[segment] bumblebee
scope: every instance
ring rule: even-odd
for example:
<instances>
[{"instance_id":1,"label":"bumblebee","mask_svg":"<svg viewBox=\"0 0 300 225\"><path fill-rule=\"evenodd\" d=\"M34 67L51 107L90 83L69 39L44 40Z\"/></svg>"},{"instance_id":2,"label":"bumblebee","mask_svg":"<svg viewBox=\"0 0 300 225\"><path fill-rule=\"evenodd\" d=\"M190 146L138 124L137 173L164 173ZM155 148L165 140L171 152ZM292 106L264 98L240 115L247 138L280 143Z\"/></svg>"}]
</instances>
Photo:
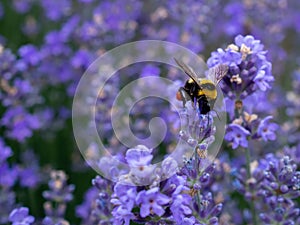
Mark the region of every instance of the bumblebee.
<instances>
[{"instance_id":1,"label":"bumblebee","mask_svg":"<svg viewBox=\"0 0 300 225\"><path fill-rule=\"evenodd\" d=\"M208 79L202 79L195 73L193 69L181 61L175 58L175 60L178 65L189 77L184 86L179 88L178 93L177 91L176 98L183 102L184 107L189 98L193 102L195 106L198 105L198 110L199 114L205 115L209 113L213 108L218 95L217 91L216 86L228 72L228 66L224 64L219 65L208 70Z\"/></svg>"}]
</instances>

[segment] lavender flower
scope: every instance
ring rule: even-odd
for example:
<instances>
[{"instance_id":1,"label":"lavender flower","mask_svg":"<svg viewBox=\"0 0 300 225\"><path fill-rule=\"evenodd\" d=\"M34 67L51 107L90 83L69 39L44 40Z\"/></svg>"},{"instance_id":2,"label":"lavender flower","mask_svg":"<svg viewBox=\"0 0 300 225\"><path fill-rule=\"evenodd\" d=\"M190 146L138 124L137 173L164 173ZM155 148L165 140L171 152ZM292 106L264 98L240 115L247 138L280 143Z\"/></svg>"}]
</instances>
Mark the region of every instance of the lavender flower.
<instances>
[{"instance_id":1,"label":"lavender flower","mask_svg":"<svg viewBox=\"0 0 300 225\"><path fill-rule=\"evenodd\" d=\"M146 37L154 38L158 38L162 40L165 40L180 44L188 48L197 53L205 49L205 43L206 39L214 39L214 36L217 31L212 26L214 19L217 16L213 12L219 9L220 4L218 0L214 1L202 1L202 2L190 0L183 4L176 1L172 0L163 3L158 7L151 11L147 19L151 22L146 24L143 27L143 32ZM188 10L185 5L190 5ZM197 21L197 25L194 25L194 21ZM214 35L208 35L212 33Z\"/></svg>"},{"instance_id":2,"label":"lavender flower","mask_svg":"<svg viewBox=\"0 0 300 225\"><path fill-rule=\"evenodd\" d=\"M152 153L151 155L152 150L147 148L144 146L140 145L135 148L127 150L125 158L130 167L136 167L148 165L150 164L153 157Z\"/></svg>"},{"instance_id":3,"label":"lavender flower","mask_svg":"<svg viewBox=\"0 0 300 225\"><path fill-rule=\"evenodd\" d=\"M43 224L46 225L50 225L60 223L64 224L65 223L69 223L64 219L64 215L66 210L66 203L70 202L73 198L73 194L72 193L74 190L75 186L73 185L67 185L67 175L62 171L52 171L51 174L51 180L50 180L48 185L49 185L50 190L46 191L43 192L43 197L47 200L44 204L44 208L46 216L43 220Z\"/></svg>"},{"instance_id":4,"label":"lavender flower","mask_svg":"<svg viewBox=\"0 0 300 225\"><path fill-rule=\"evenodd\" d=\"M0 165L0 172L1 170L0 177L0 186L7 188L9 188L13 187L17 180L18 174L16 166L12 166L12 167L6 162L1 164Z\"/></svg>"},{"instance_id":5,"label":"lavender flower","mask_svg":"<svg viewBox=\"0 0 300 225\"><path fill-rule=\"evenodd\" d=\"M9 191L9 188L13 187L16 181L18 176L17 169L15 165L11 166L10 165L7 161L7 159L13 155L11 150L12 149L5 145L4 141L0 138L0 187L4 187L4 189L8 189Z\"/></svg>"},{"instance_id":6,"label":"lavender flower","mask_svg":"<svg viewBox=\"0 0 300 225\"><path fill-rule=\"evenodd\" d=\"M274 118L271 116L267 116L269 117L264 118L260 123L258 127L257 134L262 137L264 141L272 140L272 141L276 139L276 136L275 131L279 128L277 124L271 122L271 120Z\"/></svg>"},{"instance_id":7,"label":"lavender flower","mask_svg":"<svg viewBox=\"0 0 300 225\"><path fill-rule=\"evenodd\" d=\"M26 45L19 48L19 54L24 60L24 62L31 66L37 66L41 59L40 53L39 55L38 49L35 46L31 45Z\"/></svg>"},{"instance_id":8,"label":"lavender flower","mask_svg":"<svg viewBox=\"0 0 300 225\"><path fill-rule=\"evenodd\" d=\"M284 225L289 224L291 225L299 223L300 221L299 222L300 209L293 205L294 204L288 205L287 205L279 201L277 202L273 202L275 203L271 209L271 212L266 213L262 213L259 215L261 220L262 220L263 224L270 224L275 223Z\"/></svg>"},{"instance_id":9,"label":"lavender flower","mask_svg":"<svg viewBox=\"0 0 300 225\"><path fill-rule=\"evenodd\" d=\"M8 222L9 213L16 207L16 195L13 191L12 188L15 183L16 183L18 174L17 173L16 166L14 165L10 166L10 165L7 160L7 159L13 155L11 148L5 145L4 141L0 138L0 223L4 223L3 224Z\"/></svg>"},{"instance_id":10,"label":"lavender flower","mask_svg":"<svg viewBox=\"0 0 300 225\"><path fill-rule=\"evenodd\" d=\"M112 215L116 218L114 218L114 223L116 224L120 224L129 225L131 220L135 218L133 213L129 210L126 208L122 206L120 206L116 208L112 211Z\"/></svg>"},{"instance_id":11,"label":"lavender flower","mask_svg":"<svg viewBox=\"0 0 300 225\"><path fill-rule=\"evenodd\" d=\"M99 192L97 188L93 186L86 192L84 198L84 202L80 205L76 207L76 215L80 218L82 219L82 223L88 225L88 224L92 224L94 222L93 219L92 212L94 209L96 205L95 201L98 195L98 191Z\"/></svg>"},{"instance_id":12,"label":"lavender flower","mask_svg":"<svg viewBox=\"0 0 300 225\"><path fill-rule=\"evenodd\" d=\"M126 156L125 158L130 168L130 171L128 175L124 175L121 179L122 181L124 178L125 182L127 182L139 185L147 183L152 183L156 177L155 169L155 165L151 165L151 161L153 157L152 153L151 155L152 150L142 145L139 145L132 149L130 149L126 152Z\"/></svg>"},{"instance_id":13,"label":"lavender flower","mask_svg":"<svg viewBox=\"0 0 300 225\"><path fill-rule=\"evenodd\" d=\"M210 206L206 208L200 208L199 198L204 202L207 197L200 195L200 190L204 189L210 182L210 174L212 173L214 166L210 166L205 169L201 169L204 164L197 161L193 158L190 163L197 163L199 171L195 171L196 166L191 166L188 161L181 171L162 182L153 182L147 185L136 187L132 186L132 171L123 177L131 178L127 185L121 178L120 182L115 184L114 188L114 192L111 199L111 203L114 207L112 212L114 224L129 224L130 221L135 221L140 223L144 222L159 221L167 221L179 224L185 221L186 223L193 221L197 225L197 221L209 224L211 223L207 221L218 221L216 216L222 208L220 204L218 212L212 213ZM144 146L138 146L135 148L129 149L126 154L126 159L130 166L135 166L144 167L150 163L152 158L151 151ZM148 180L149 175L147 171L141 170L139 173L139 178ZM166 159L162 163L172 167L175 166ZM210 194L210 201L212 201L212 195ZM160 177L160 172L155 175ZM213 205L213 201L209 203Z\"/></svg>"},{"instance_id":14,"label":"lavender flower","mask_svg":"<svg viewBox=\"0 0 300 225\"><path fill-rule=\"evenodd\" d=\"M41 174L39 170L40 169L37 158L33 151L27 151L22 154L22 166L19 166L18 169L19 177L20 181L20 185L24 187L34 188L38 186L41 182Z\"/></svg>"},{"instance_id":15,"label":"lavender flower","mask_svg":"<svg viewBox=\"0 0 300 225\"><path fill-rule=\"evenodd\" d=\"M242 169L238 172L234 172L235 179L235 186L239 192L243 193L248 200L251 201L256 200L256 204L255 207L261 211L260 218L264 224L269 224L273 221L282 224L294 224L290 222L296 218L299 213L299 209L295 206L294 199L300 196L299 175L299 171L296 171L296 166L290 158L286 156L282 158L269 153L265 158L260 160L259 162L255 161L251 163L251 176L247 180L243 179L246 175L246 171Z\"/></svg>"},{"instance_id":16,"label":"lavender flower","mask_svg":"<svg viewBox=\"0 0 300 225\"><path fill-rule=\"evenodd\" d=\"M112 184L108 181L104 179L99 176L97 176L92 182L95 188L96 186L98 193L96 197L93 201L93 205L91 209L91 211L88 218L88 224L92 223L99 224L97 223L106 224L111 224L113 219L117 217L118 216L113 213L113 207L111 202L114 197L112 194L113 190L112 189ZM126 195L122 196L122 200L126 201L127 200ZM111 216L114 215L114 217Z\"/></svg>"},{"instance_id":17,"label":"lavender flower","mask_svg":"<svg viewBox=\"0 0 300 225\"><path fill-rule=\"evenodd\" d=\"M251 135L250 134L250 132L241 126L237 124L230 124L227 129L227 133L225 135L225 139L230 142L232 143L232 148L235 149L240 146L245 148L248 147L248 143L247 136Z\"/></svg>"},{"instance_id":18,"label":"lavender flower","mask_svg":"<svg viewBox=\"0 0 300 225\"><path fill-rule=\"evenodd\" d=\"M72 4L70 0L55 1L57 0L52 1L42 0L41 3L42 7L43 7L47 17L48 18L51 20L56 21L62 18L63 16L68 15L71 9L71 4Z\"/></svg>"},{"instance_id":19,"label":"lavender flower","mask_svg":"<svg viewBox=\"0 0 300 225\"><path fill-rule=\"evenodd\" d=\"M297 198L300 194L300 188L299 184L300 174L295 163L287 156L286 156L281 159L279 159L271 154L266 156L266 161L262 160L261 164L266 166L265 178L266 178L262 188L265 191L262 191L263 196L267 198L271 197L272 195L276 196L276 194L282 197L292 198ZM272 187L270 190L268 186Z\"/></svg>"},{"instance_id":20,"label":"lavender flower","mask_svg":"<svg viewBox=\"0 0 300 225\"><path fill-rule=\"evenodd\" d=\"M123 205L130 210L132 210L135 204L135 199L137 194L136 187L132 186L122 185L117 183L114 187L114 191L115 197L118 199L112 199L111 202L112 203L115 205Z\"/></svg>"},{"instance_id":21,"label":"lavender flower","mask_svg":"<svg viewBox=\"0 0 300 225\"><path fill-rule=\"evenodd\" d=\"M13 5L15 10L20 13L25 13L29 11L32 6L33 0L24 0L26 1L18 0L13 0Z\"/></svg>"},{"instance_id":22,"label":"lavender flower","mask_svg":"<svg viewBox=\"0 0 300 225\"><path fill-rule=\"evenodd\" d=\"M16 71L15 64L16 57L12 54L11 50L7 49L3 49L5 48L0 44L0 60L1 64L0 71L2 75L4 80L8 80L14 75ZM7 92L10 90L2 87L3 90ZM3 87L3 84L2 85Z\"/></svg>"},{"instance_id":23,"label":"lavender flower","mask_svg":"<svg viewBox=\"0 0 300 225\"><path fill-rule=\"evenodd\" d=\"M235 43L228 46L225 50L219 48L217 52L213 52L211 56L207 61L208 66L212 67L218 64L227 64L229 67L229 71L227 75L220 84L222 89L230 98L239 100L247 97L255 92L259 90L264 91L270 88L270 84L274 79L271 73L271 64L266 58L266 51L263 50L263 46L259 40L254 39L254 37L249 35L245 36L238 35L235 39Z\"/></svg>"},{"instance_id":24,"label":"lavender flower","mask_svg":"<svg viewBox=\"0 0 300 225\"><path fill-rule=\"evenodd\" d=\"M67 175L62 171L52 171L51 174L51 180L50 180L48 185L49 185L50 190L43 193L44 198L48 200L58 202L58 203L62 202L66 202L66 203L72 200L74 198L73 197L72 193L74 189L74 185L67 185Z\"/></svg>"},{"instance_id":25,"label":"lavender flower","mask_svg":"<svg viewBox=\"0 0 300 225\"><path fill-rule=\"evenodd\" d=\"M286 146L283 151L284 155L288 155L298 166L299 168L300 162L300 142L297 146L289 147Z\"/></svg>"},{"instance_id":26,"label":"lavender flower","mask_svg":"<svg viewBox=\"0 0 300 225\"><path fill-rule=\"evenodd\" d=\"M4 140L3 142L2 138L0 138L0 150L1 148L0 155L0 165L6 161L6 159L13 155L11 148L5 145Z\"/></svg>"},{"instance_id":27,"label":"lavender flower","mask_svg":"<svg viewBox=\"0 0 300 225\"><path fill-rule=\"evenodd\" d=\"M86 70L93 60L93 56L89 51L82 49L75 53L71 60L71 63L73 67L77 69L81 69Z\"/></svg>"},{"instance_id":28,"label":"lavender flower","mask_svg":"<svg viewBox=\"0 0 300 225\"><path fill-rule=\"evenodd\" d=\"M271 65L272 64L268 63L267 64L261 67L253 81L254 81L255 85L256 88L261 90L262 91L266 91L266 90L271 88L270 83L275 80L274 79L270 74L271 74Z\"/></svg>"},{"instance_id":29,"label":"lavender flower","mask_svg":"<svg viewBox=\"0 0 300 225\"><path fill-rule=\"evenodd\" d=\"M38 119L37 116L29 114L23 107L19 106L16 107L12 108L11 108L7 110L1 120L1 124L3 127L3 125L7 127L8 128L7 135L12 138L22 142L27 138L32 136L32 132L37 129L40 128L40 124Z\"/></svg>"},{"instance_id":30,"label":"lavender flower","mask_svg":"<svg viewBox=\"0 0 300 225\"><path fill-rule=\"evenodd\" d=\"M173 215L174 220L178 222L176 223L182 223L185 219L190 217L191 216L193 212L190 206L190 202L192 201L192 197L190 195L186 194L181 194L183 195L176 195L173 200L173 202L171 205L170 209Z\"/></svg>"},{"instance_id":31,"label":"lavender flower","mask_svg":"<svg viewBox=\"0 0 300 225\"><path fill-rule=\"evenodd\" d=\"M155 215L162 216L165 212L163 206L169 203L170 202L170 198L169 198L165 195L159 192L159 190L157 187L146 191L144 190L138 193L136 200L137 204L141 205L140 212L141 217L144 218L149 215L151 214L152 215L157 214Z\"/></svg>"},{"instance_id":32,"label":"lavender flower","mask_svg":"<svg viewBox=\"0 0 300 225\"><path fill-rule=\"evenodd\" d=\"M117 0L110 3L105 1L100 3L96 4L96 7L92 7L90 10L92 16L87 20L83 21L82 25L78 33L79 38L89 46L103 46L107 44L119 44L124 42L128 40L134 36L138 25L136 21L141 13L142 5L141 1L132 0L127 2L127 8L122 7L124 2ZM103 36L104 34L105 38L98 39Z\"/></svg>"},{"instance_id":33,"label":"lavender flower","mask_svg":"<svg viewBox=\"0 0 300 225\"><path fill-rule=\"evenodd\" d=\"M299 184L300 142L299 118L300 77L298 72L292 73L299 65L299 50L296 46L299 39L299 1L271 0L252 1L188 0L184 2L172 0L162 2L156 1L148 2L137 0L122 1L66 0L14 0L0 2L0 16L1 28L0 45L0 97L1 101L0 176L0 224L31 224L35 221L26 208L17 208L23 203L16 203L16 199L29 202L33 212L38 201L29 200L21 188L31 189L39 186L43 169L32 154L28 154L28 159L23 158L23 152L53 151L60 137L70 136L68 122L71 114L68 109L80 78L95 57L120 44L142 39L160 39L180 44L204 56L211 55L207 62L209 67L223 63L229 66L229 72L219 84L229 105L230 119L225 138L234 148L243 147L246 153L253 153L260 157L252 160L249 155L245 158L240 151L228 151L226 146L220 159L213 163L208 160L209 148L218 129L214 127L213 115L199 115L190 101L179 115L167 107L163 109L158 101L140 102L129 115L135 119L132 128L141 138L149 135L145 125L157 108L161 109L158 115L166 121L171 130L160 147L153 150L141 145L127 149L117 141L111 128L109 107L113 104L115 96L128 80L140 76L165 76L166 69L159 65L133 67L120 73L107 84L96 105L96 119L101 136L114 157L110 161L105 157L97 164L111 177L120 177L115 184L98 177L93 180L93 188L88 191L84 203L77 208L77 214L85 225L108 224L124 224L137 223L150 225L161 224L227 224L299 224ZM55 172L49 183L49 189L43 193L46 200L44 207L46 216L42 223L46 225L69 224L65 217L66 205L73 197L74 186L67 184L67 176L62 172ZM170 153L179 133L181 139L194 148L194 155L184 158L184 168L179 168L176 162L169 158L164 159L160 168L153 164L154 155L162 158L162 153ZM171 99L175 97L181 77L170 69L167 76L178 81L168 90ZM234 43L223 49L215 47L235 36ZM129 169L123 170L116 167L117 159L128 164ZM48 158L41 154L41 165L48 164ZM264 143L262 148L261 140L275 142L270 148ZM274 79L272 70L278 82L270 92ZM155 84L156 89L165 90L163 85ZM277 152L278 146L286 146L284 151ZM232 184L228 174L231 170L234 180ZM170 170L177 173L167 179ZM140 91L137 87L134 94L138 96ZM277 135L281 129L286 135ZM72 145L67 142L67 152ZM209 49L218 49L211 54ZM272 59L272 65L268 59L269 55ZM10 26L15 28L11 34ZM271 151L275 154L265 154ZM218 220L222 208L223 212Z\"/></svg>"},{"instance_id":34,"label":"lavender flower","mask_svg":"<svg viewBox=\"0 0 300 225\"><path fill-rule=\"evenodd\" d=\"M29 225L33 223L35 219L34 218L33 216L29 215L29 209L25 207L22 207L20 208L15 209L10 213L9 218L10 222L12 222L12 225Z\"/></svg>"}]
</instances>

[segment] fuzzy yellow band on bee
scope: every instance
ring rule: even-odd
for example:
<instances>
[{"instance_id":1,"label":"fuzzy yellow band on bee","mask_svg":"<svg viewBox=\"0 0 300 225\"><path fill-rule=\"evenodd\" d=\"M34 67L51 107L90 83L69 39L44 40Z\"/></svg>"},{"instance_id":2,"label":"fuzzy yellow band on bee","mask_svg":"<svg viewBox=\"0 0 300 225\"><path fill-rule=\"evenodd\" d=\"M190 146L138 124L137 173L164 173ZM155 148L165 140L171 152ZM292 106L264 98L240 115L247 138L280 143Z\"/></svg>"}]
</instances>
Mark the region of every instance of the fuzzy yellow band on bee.
<instances>
[{"instance_id":1,"label":"fuzzy yellow band on bee","mask_svg":"<svg viewBox=\"0 0 300 225\"><path fill-rule=\"evenodd\" d=\"M200 90L198 95L200 96L201 95L205 95L208 99L212 99L213 100L217 98L217 92L215 89L214 91L206 90L202 89L204 90Z\"/></svg>"},{"instance_id":2,"label":"fuzzy yellow band on bee","mask_svg":"<svg viewBox=\"0 0 300 225\"><path fill-rule=\"evenodd\" d=\"M217 92L215 84L210 80L206 79L200 79L200 84L201 90L199 90L198 95L198 96L203 95L204 95L208 98L213 100L217 98Z\"/></svg>"}]
</instances>

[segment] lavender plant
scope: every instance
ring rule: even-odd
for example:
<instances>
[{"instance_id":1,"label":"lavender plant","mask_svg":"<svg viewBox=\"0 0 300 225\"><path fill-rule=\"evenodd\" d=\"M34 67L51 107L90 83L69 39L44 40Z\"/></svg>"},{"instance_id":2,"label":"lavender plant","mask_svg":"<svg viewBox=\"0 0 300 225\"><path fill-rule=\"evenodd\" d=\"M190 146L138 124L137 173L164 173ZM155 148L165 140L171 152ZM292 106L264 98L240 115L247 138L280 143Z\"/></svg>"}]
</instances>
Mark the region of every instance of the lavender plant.
<instances>
[{"instance_id":1,"label":"lavender plant","mask_svg":"<svg viewBox=\"0 0 300 225\"><path fill-rule=\"evenodd\" d=\"M299 15L300 5L298 1L207 0L182 2L171 0L165 2L132 0L97 1L93 0L13 0L0 2L0 224L87 224L219 224L223 225L264 224L299 224L300 167L299 116L300 79L299 72ZM76 87L83 73L98 56L120 44L143 39L156 39L170 41L184 46L207 59L208 68L221 64L229 65L228 72L219 85L224 94L228 116L224 143L217 158L212 160L210 155L218 128L214 123L219 119L212 114L199 116L190 101L183 107L181 102L176 102L176 92L185 79L179 71L156 64L142 64L123 69L109 81L99 96L95 113L99 131L113 157L111 161L104 157L98 164L105 172L120 178L116 183L96 175L81 158L74 142L70 123L72 102ZM117 94L130 80L148 76L158 76L167 77L174 80L174 85L167 89L160 84L155 84L158 89L166 91L171 102L180 108L179 114L167 104L151 99L139 102L131 112L132 128L140 138L149 135L147 123L154 115L164 119L170 130L163 143L155 149L149 149L146 143L131 147L122 146L112 131L110 121L111 107ZM183 166L179 167L170 155L178 139L194 150L192 154L182 155ZM127 171L113 166L116 159L129 166ZM147 85L136 87L134 95L138 96ZM95 143L90 143L90 154L96 149ZM156 164L156 159L163 159L160 169ZM68 184L67 177L73 185ZM170 170L174 175L169 177Z\"/></svg>"},{"instance_id":2,"label":"lavender plant","mask_svg":"<svg viewBox=\"0 0 300 225\"><path fill-rule=\"evenodd\" d=\"M244 149L246 154L245 167L232 174L236 178L234 182L236 189L243 194L250 205L252 215L250 220L254 224L259 224L257 212L265 210L263 206L266 203L268 207L275 211L273 217L264 212L259 215L262 222L268 224L272 223L287 224L294 224L299 209L295 207L292 196L284 199L283 195L290 187L297 192L299 192L299 188L284 180L290 184L281 186L281 181L276 185L276 179L286 179L283 174L290 174L286 177L291 177L297 183L298 172L296 172L297 166L292 164L290 159L285 155L282 160L280 160L271 155L267 155L267 166L263 168L259 165L257 161L252 161L250 157L250 151L249 140L261 139L265 141L273 141L277 138L275 132L280 127L272 121L272 116L268 116L263 119L259 119L257 115L248 113L243 105L243 100L252 94L258 91L265 91L271 86L268 84L274 80L271 74L271 64L266 59L265 52L259 41L250 36L243 37L237 36L234 44L229 45L225 51L219 48L217 52L212 53L212 57L208 61L208 65L213 66L220 63L224 63L228 64L230 69L221 86L228 98L234 100L234 113L232 116L232 123L228 125L227 131L225 139L231 143L233 150L239 147ZM283 207L288 208L294 213L289 213L289 211L281 211ZM263 200L258 204L255 200ZM294 195L297 199L298 193Z\"/></svg>"},{"instance_id":3,"label":"lavender plant","mask_svg":"<svg viewBox=\"0 0 300 225\"><path fill-rule=\"evenodd\" d=\"M68 185L67 182L67 175L62 171L52 171L51 174L51 179L48 184L50 190L46 191L43 192L43 197L47 200L44 204L44 208L46 216L43 220L43 224L47 225L58 224L69 224L69 222L64 219L66 207L66 204L72 200L73 198L74 185Z\"/></svg>"},{"instance_id":4,"label":"lavender plant","mask_svg":"<svg viewBox=\"0 0 300 225\"><path fill-rule=\"evenodd\" d=\"M0 156L0 166L1 170L0 177L0 189L1 213L0 215L1 223L7 223L9 214L11 211L16 205L16 197L15 193L12 188L16 181L17 177L17 168L16 170L15 166L11 166L7 161L7 158L11 157L13 153L12 152L11 148L5 145L5 143L0 138L0 149L1 147Z\"/></svg>"}]
</instances>

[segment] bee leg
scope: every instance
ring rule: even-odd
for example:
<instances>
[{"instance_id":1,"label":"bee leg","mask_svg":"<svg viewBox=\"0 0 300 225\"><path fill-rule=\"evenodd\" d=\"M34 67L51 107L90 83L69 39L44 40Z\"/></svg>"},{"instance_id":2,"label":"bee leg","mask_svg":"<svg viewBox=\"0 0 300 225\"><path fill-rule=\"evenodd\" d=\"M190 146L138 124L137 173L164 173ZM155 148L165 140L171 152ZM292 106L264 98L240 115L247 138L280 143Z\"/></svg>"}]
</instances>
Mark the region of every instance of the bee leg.
<instances>
[{"instance_id":1,"label":"bee leg","mask_svg":"<svg viewBox=\"0 0 300 225\"><path fill-rule=\"evenodd\" d=\"M201 119L201 109L200 108L195 106L196 108L197 113L199 118L200 121Z\"/></svg>"},{"instance_id":2,"label":"bee leg","mask_svg":"<svg viewBox=\"0 0 300 225\"><path fill-rule=\"evenodd\" d=\"M185 109L186 101L187 103L186 99L186 95L185 97L186 93L186 92L184 88L182 87L180 87L178 91L180 93L181 99L183 102L183 106Z\"/></svg>"},{"instance_id":3,"label":"bee leg","mask_svg":"<svg viewBox=\"0 0 300 225\"><path fill-rule=\"evenodd\" d=\"M197 101L195 97L195 106L197 110L197 113L200 121L202 118L201 119L201 115L203 111L203 106L201 98L201 96Z\"/></svg>"},{"instance_id":4,"label":"bee leg","mask_svg":"<svg viewBox=\"0 0 300 225\"><path fill-rule=\"evenodd\" d=\"M195 93L196 89L195 85L194 87L193 85L190 90L190 95L193 95Z\"/></svg>"},{"instance_id":5,"label":"bee leg","mask_svg":"<svg viewBox=\"0 0 300 225\"><path fill-rule=\"evenodd\" d=\"M210 117L209 113L211 112L208 112L207 117L208 115L207 120L208 118L207 128L207 132L209 132L210 126Z\"/></svg>"},{"instance_id":6,"label":"bee leg","mask_svg":"<svg viewBox=\"0 0 300 225\"><path fill-rule=\"evenodd\" d=\"M197 108L197 102L197 100L195 96L194 98L194 102L193 100L194 103L194 107L195 109L196 107L198 112L198 109L200 114L200 112L199 108Z\"/></svg>"}]
</instances>

